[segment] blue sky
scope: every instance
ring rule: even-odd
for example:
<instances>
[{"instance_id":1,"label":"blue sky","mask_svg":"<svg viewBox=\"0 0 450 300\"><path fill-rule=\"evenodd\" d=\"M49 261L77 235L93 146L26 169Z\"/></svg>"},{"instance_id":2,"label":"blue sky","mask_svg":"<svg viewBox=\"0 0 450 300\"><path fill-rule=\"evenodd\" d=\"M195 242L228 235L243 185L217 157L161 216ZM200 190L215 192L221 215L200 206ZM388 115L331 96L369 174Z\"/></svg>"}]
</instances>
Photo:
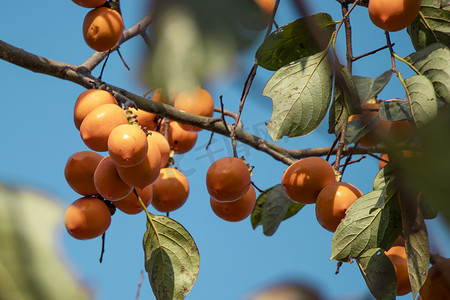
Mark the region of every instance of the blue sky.
<instances>
[{"instance_id":1,"label":"blue sky","mask_svg":"<svg viewBox=\"0 0 450 300\"><path fill-rule=\"evenodd\" d=\"M191 233L200 251L200 270L198 279L187 299L239 300L258 288L287 279L298 280L310 284L330 299L359 299L370 294L356 264L343 266L339 275L334 275L337 262L329 260L332 234L320 227L315 218L314 206L307 206L295 216L283 223L272 237L263 236L261 227L253 230L248 219L238 223L229 223L216 217L209 206L209 198L205 185L206 170L213 161L221 157L232 155L229 139L215 134L211 147L206 151L205 146L210 136L208 132L201 131L195 149L184 155L175 157L176 165L188 178L191 188L189 199L183 207L170 215ZM87 150L73 124L73 108L76 98L85 89L75 84L25 70L0 60L0 86L3 108L0 123L2 143L0 150L0 181L6 185L27 186L55 196L64 208L79 197L64 180L64 166L69 156L78 151ZM142 238L145 228L145 214L131 216L117 212L107 233L106 250L103 264L98 263L101 246L101 238L85 241L75 240L68 235L61 224L59 235L62 248L75 275L89 286L98 300L134 299L144 264ZM88 9L82 8L69 1L26 1L2 2L0 12L0 39L38 55L73 64L80 64L93 53L84 42L81 32L81 24ZM145 46L141 39L137 38L122 45L121 52L131 69L127 72L116 53L111 56L103 77L106 82L122 87L137 94L143 94L147 89L139 78L140 49ZM270 139L264 125L270 118L272 105L270 99L261 96L262 89L272 73L259 68L243 113L244 124L251 133ZM222 94L227 109L237 111L238 102L245 79L253 63L256 44L240 57L239 64L229 75L210 82L207 87L218 105L218 98ZM264 190L279 183L286 166L267 155L241 144L237 149L255 168L252 180ZM365 8L357 7L352 17L355 56L385 45L384 32L371 24ZM378 161L367 157L361 163L348 166L342 181L350 182L366 193L371 190L373 179L378 169ZM331 145L334 137L328 134L326 120L315 132L305 137L280 140L278 144L290 148L305 148ZM375 77L390 68L390 57L386 50L355 63L353 71L355 75ZM444 256L450 257L450 244L449 233L437 219L428 223L433 247L437 246ZM146 14L143 0L122 1L125 28L131 27ZM397 53L403 57L414 51L405 30L391 34ZM340 5L334 0L313 1L312 13L321 11L331 14L334 20L340 20ZM299 17L289 1L281 1L277 23L283 25ZM394 75L390 83L380 96L380 99L403 98L405 94ZM150 286L145 276L140 299L153 299ZM342 31L339 36L338 50L343 54ZM407 75L409 71L400 65L399 69ZM100 67L92 73L98 77ZM264 33L258 33L261 41Z\"/></svg>"}]
</instances>

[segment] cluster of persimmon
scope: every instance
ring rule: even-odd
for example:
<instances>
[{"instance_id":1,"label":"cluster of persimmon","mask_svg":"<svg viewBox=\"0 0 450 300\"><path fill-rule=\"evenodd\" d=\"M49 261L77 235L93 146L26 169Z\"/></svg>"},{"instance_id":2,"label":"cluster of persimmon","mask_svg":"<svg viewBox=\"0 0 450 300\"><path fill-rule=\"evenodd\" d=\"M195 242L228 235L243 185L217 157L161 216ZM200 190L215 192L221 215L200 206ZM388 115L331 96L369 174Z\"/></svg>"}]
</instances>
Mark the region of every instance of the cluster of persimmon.
<instances>
[{"instance_id":1,"label":"cluster of persimmon","mask_svg":"<svg viewBox=\"0 0 450 300\"><path fill-rule=\"evenodd\" d=\"M421 7L421 0L369 0L368 9L369 16L374 25L386 31L395 32L403 29L410 25L418 15Z\"/></svg>"},{"instance_id":2,"label":"cluster of persimmon","mask_svg":"<svg viewBox=\"0 0 450 300\"><path fill-rule=\"evenodd\" d=\"M103 234L110 225L111 217L107 204L112 205L127 214L137 214L150 204L159 212L169 212L180 208L189 196L189 183L184 174L175 168L170 167L169 157L175 153L184 153L192 149L196 141L198 128L168 120L164 121L155 114L132 108L125 109L120 106L114 96L106 90L91 89L82 92L76 101L74 109L74 122L84 143L91 151L83 151L73 154L66 163L65 176L68 183L75 191L83 196L68 207L65 214L65 224L68 231L73 237L80 239L89 239ZM174 106L185 111L211 116L213 112L213 100L209 93L202 89L180 92L174 100ZM153 93L153 101L166 102L163 92L159 89ZM161 133L168 124L167 137ZM103 156L97 152L107 152L108 156ZM204 111L199 111L197 107L208 108Z\"/></svg>"},{"instance_id":3,"label":"cluster of persimmon","mask_svg":"<svg viewBox=\"0 0 450 300\"><path fill-rule=\"evenodd\" d=\"M112 3L105 0L71 0L75 3L80 6L87 8L94 8L86 14L83 24L82 29L84 39L88 46L97 51L101 52L108 51L113 48L119 43L124 27L123 20L121 14L110 5Z\"/></svg>"}]
</instances>

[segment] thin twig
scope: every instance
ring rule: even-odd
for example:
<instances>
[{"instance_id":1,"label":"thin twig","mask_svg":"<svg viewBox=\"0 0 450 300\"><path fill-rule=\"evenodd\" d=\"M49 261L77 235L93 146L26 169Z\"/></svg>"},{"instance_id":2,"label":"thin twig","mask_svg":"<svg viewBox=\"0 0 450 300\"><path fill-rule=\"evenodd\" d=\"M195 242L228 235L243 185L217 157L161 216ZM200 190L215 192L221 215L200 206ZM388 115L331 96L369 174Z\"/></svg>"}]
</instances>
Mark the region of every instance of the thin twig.
<instances>
[{"instance_id":1,"label":"thin twig","mask_svg":"<svg viewBox=\"0 0 450 300\"><path fill-rule=\"evenodd\" d=\"M343 125L342 126L341 130L341 134L337 148L335 164L335 168L338 172L339 170L340 160L345 144L345 137L347 126L347 120L345 120Z\"/></svg>"},{"instance_id":2,"label":"thin twig","mask_svg":"<svg viewBox=\"0 0 450 300\"><path fill-rule=\"evenodd\" d=\"M264 193L267 191L261 189L258 187L257 186L252 180L251 182L252 186L256 189L259 191L257 192Z\"/></svg>"},{"instance_id":3,"label":"thin twig","mask_svg":"<svg viewBox=\"0 0 450 300\"><path fill-rule=\"evenodd\" d=\"M141 270L140 275L140 281L139 281L136 295L135 300L138 300L139 298L140 292L144 277L144 273L143 270Z\"/></svg>"},{"instance_id":4,"label":"thin twig","mask_svg":"<svg viewBox=\"0 0 450 300\"><path fill-rule=\"evenodd\" d=\"M101 240L102 238L101 251L100 257L99 259L99 263L102 263L103 259L103 256L105 252L105 237L106 233L105 231L102 235Z\"/></svg>"},{"instance_id":5,"label":"thin twig","mask_svg":"<svg viewBox=\"0 0 450 300\"><path fill-rule=\"evenodd\" d=\"M342 132L339 132L335 139L326 156L326 160L328 161L336 145L340 139Z\"/></svg>"},{"instance_id":6,"label":"thin twig","mask_svg":"<svg viewBox=\"0 0 450 300\"><path fill-rule=\"evenodd\" d=\"M121 54L120 50L118 49L117 48L117 52L119 56L122 61L122 62L129 72L131 70L130 68L125 61Z\"/></svg>"},{"instance_id":7,"label":"thin twig","mask_svg":"<svg viewBox=\"0 0 450 300\"><path fill-rule=\"evenodd\" d=\"M111 50L109 50L107 54L106 58L102 66L100 74L98 78L99 81L101 81L103 72L107 63L109 57L111 52Z\"/></svg>"},{"instance_id":8,"label":"thin twig","mask_svg":"<svg viewBox=\"0 0 450 300\"><path fill-rule=\"evenodd\" d=\"M358 56L354 57L353 56L353 61L355 61L365 57L376 53L389 47L390 46L386 45L384 46L374 50ZM394 43L391 45L393 46L396 44Z\"/></svg>"}]
</instances>

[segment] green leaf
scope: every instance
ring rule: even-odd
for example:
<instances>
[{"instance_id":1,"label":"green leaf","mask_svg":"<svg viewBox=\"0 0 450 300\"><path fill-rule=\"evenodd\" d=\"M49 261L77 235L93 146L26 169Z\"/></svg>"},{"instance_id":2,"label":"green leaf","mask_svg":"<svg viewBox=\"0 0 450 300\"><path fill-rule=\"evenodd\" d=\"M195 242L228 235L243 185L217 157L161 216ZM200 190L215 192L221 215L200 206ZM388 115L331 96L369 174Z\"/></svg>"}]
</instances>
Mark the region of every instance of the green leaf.
<instances>
[{"instance_id":1,"label":"green leaf","mask_svg":"<svg viewBox=\"0 0 450 300\"><path fill-rule=\"evenodd\" d=\"M272 98L273 102L273 110L270 122L267 126L269 133L275 142L284 136L293 137L303 136L310 133L318 127L323 120L327 112L331 98L332 76L332 70L323 52L301 59L281 68L271 76L263 91L263 95Z\"/></svg>"},{"instance_id":2,"label":"green leaf","mask_svg":"<svg viewBox=\"0 0 450 300\"><path fill-rule=\"evenodd\" d=\"M17 299L52 300L61 299L76 300L91 299L87 289L79 284L71 273L60 253L56 251L60 246L56 237L63 222L63 209L57 202L41 193L33 192L28 190L10 189L0 186L0 193L0 299Z\"/></svg>"},{"instance_id":3,"label":"green leaf","mask_svg":"<svg viewBox=\"0 0 450 300\"><path fill-rule=\"evenodd\" d=\"M186 229L179 223L168 217L160 215L155 215L147 213L147 230L144 235L143 243L145 255L145 266L153 292L157 300L161 300L184 299L192 288L197 278L199 269L199 253L196 245L193 239Z\"/></svg>"},{"instance_id":4,"label":"green leaf","mask_svg":"<svg viewBox=\"0 0 450 300\"><path fill-rule=\"evenodd\" d=\"M415 121L418 127L422 126L428 122L436 117L438 110L438 104L434 90L433 86L430 80L424 76L416 75L409 78L405 79L405 82L407 89L411 102L412 113Z\"/></svg>"},{"instance_id":5,"label":"green leaf","mask_svg":"<svg viewBox=\"0 0 450 300\"><path fill-rule=\"evenodd\" d=\"M450 52L449 48L439 43L435 43L417 52L411 54L405 58L408 61L413 64L413 66L417 68L420 73L430 79L439 98L448 103L450 103Z\"/></svg>"},{"instance_id":6,"label":"green leaf","mask_svg":"<svg viewBox=\"0 0 450 300\"><path fill-rule=\"evenodd\" d=\"M393 122L407 120L412 120L412 115L409 103L408 101L400 100L396 100L394 101L381 101L379 105L379 111L378 113L381 119Z\"/></svg>"},{"instance_id":7,"label":"green leaf","mask_svg":"<svg viewBox=\"0 0 450 300\"><path fill-rule=\"evenodd\" d=\"M353 121L348 122L347 128L345 134L344 143L347 145L353 143L354 143L363 137L370 132L372 128L376 128L375 127L380 120L378 116L372 118L370 118L351 120Z\"/></svg>"},{"instance_id":8,"label":"green leaf","mask_svg":"<svg viewBox=\"0 0 450 300\"><path fill-rule=\"evenodd\" d=\"M377 248L370 249L361 254L356 260L359 268L365 280L367 285L373 296L377 299L383 300L396 299L397 291L397 280L395 270L389 258L385 254L383 249Z\"/></svg>"},{"instance_id":9,"label":"green leaf","mask_svg":"<svg viewBox=\"0 0 450 300\"><path fill-rule=\"evenodd\" d=\"M322 13L299 19L279 28L268 36L257 50L256 55L256 62L262 67L269 70L275 71L289 63L304 57L310 56L325 49L317 49L314 38L312 36L308 27L308 22L313 25L319 35L325 40L330 40L336 25L329 14Z\"/></svg>"},{"instance_id":10,"label":"green leaf","mask_svg":"<svg viewBox=\"0 0 450 300\"><path fill-rule=\"evenodd\" d=\"M282 221L289 218L297 213L300 209L304 207L304 204L295 203L288 199L282 188L282 184L278 184L259 195L256 204L255 209L253 210L251 219L253 228L254 229L259 225L263 225L263 232L266 236L270 236L274 234Z\"/></svg>"},{"instance_id":11,"label":"green leaf","mask_svg":"<svg viewBox=\"0 0 450 300\"><path fill-rule=\"evenodd\" d=\"M329 120L329 133L334 133L339 130L350 115L361 113L361 105L357 88L352 79L350 71L344 66L337 64L336 69L336 77L333 95L333 101L330 109Z\"/></svg>"},{"instance_id":12,"label":"green leaf","mask_svg":"<svg viewBox=\"0 0 450 300\"><path fill-rule=\"evenodd\" d=\"M419 16L408 26L407 31L410 36L412 42L415 49L418 50L422 49L434 43L439 42L444 44L450 48L450 11L447 9L441 9L441 0L422 0L420 12L424 16L425 21Z\"/></svg>"},{"instance_id":13,"label":"green leaf","mask_svg":"<svg viewBox=\"0 0 450 300\"><path fill-rule=\"evenodd\" d=\"M342 261L347 261L351 258L360 256L364 252L370 249L379 247L384 249L388 249L401 232L401 218L400 209L395 197L391 196L386 199L384 207L380 208L376 207L380 198L383 194L383 190L377 190L364 195L356 200L348 209L345 217L338 226L332 238L332 250L331 259Z\"/></svg>"},{"instance_id":14,"label":"green leaf","mask_svg":"<svg viewBox=\"0 0 450 300\"><path fill-rule=\"evenodd\" d=\"M373 190L383 190L391 178L394 174L394 170L390 163L388 164L380 170L379 171L376 175L373 184Z\"/></svg>"},{"instance_id":15,"label":"green leaf","mask_svg":"<svg viewBox=\"0 0 450 300\"><path fill-rule=\"evenodd\" d=\"M386 86L390 79L392 74L392 70L388 70L375 78L370 78L358 76L353 76L353 80L356 86L358 91L361 104L365 103L370 99L377 96L383 89Z\"/></svg>"}]
</instances>

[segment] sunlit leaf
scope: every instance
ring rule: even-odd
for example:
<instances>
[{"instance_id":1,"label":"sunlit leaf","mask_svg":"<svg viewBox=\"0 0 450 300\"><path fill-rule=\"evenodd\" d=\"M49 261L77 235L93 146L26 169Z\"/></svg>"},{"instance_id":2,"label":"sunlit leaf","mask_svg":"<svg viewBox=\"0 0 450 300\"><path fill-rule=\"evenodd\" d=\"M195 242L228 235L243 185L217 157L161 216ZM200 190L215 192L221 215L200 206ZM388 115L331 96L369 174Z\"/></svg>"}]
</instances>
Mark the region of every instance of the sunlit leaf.
<instances>
[{"instance_id":1,"label":"sunlit leaf","mask_svg":"<svg viewBox=\"0 0 450 300\"><path fill-rule=\"evenodd\" d=\"M388 83L390 79L392 74L392 70L388 70L375 78L370 78L359 76L353 76L353 80L356 86L358 91L361 104L365 103L370 99L378 95Z\"/></svg>"},{"instance_id":2,"label":"sunlit leaf","mask_svg":"<svg viewBox=\"0 0 450 300\"><path fill-rule=\"evenodd\" d=\"M391 164L388 164L380 170L379 171L376 175L373 184L373 190L382 190L386 185L393 175L394 174L394 170Z\"/></svg>"},{"instance_id":3,"label":"sunlit leaf","mask_svg":"<svg viewBox=\"0 0 450 300\"><path fill-rule=\"evenodd\" d=\"M318 49L316 45L314 37L312 36L308 26L308 21L317 30L316 34L326 41L330 40L336 25L329 14L324 13L320 13L315 15L310 16L296 20L286 25L280 27L269 35L264 41L258 49L256 53L256 60L259 65L269 70L275 71L293 61L315 54L324 49Z\"/></svg>"},{"instance_id":4,"label":"sunlit leaf","mask_svg":"<svg viewBox=\"0 0 450 300\"><path fill-rule=\"evenodd\" d=\"M269 132L273 140L277 141L284 136L293 137L303 136L311 132L318 127L323 120L325 116L329 106L331 98L332 76L332 70L323 52L301 59L279 69L268 81L263 91L263 95L270 97L273 101L273 110L270 122L267 126Z\"/></svg>"},{"instance_id":5,"label":"sunlit leaf","mask_svg":"<svg viewBox=\"0 0 450 300\"><path fill-rule=\"evenodd\" d=\"M376 299L383 300L395 299L397 294L397 280L394 267L389 259L385 254L383 249L379 248L373 248L375 249L370 249L361 254L356 260L359 268L365 280L368 287L372 294Z\"/></svg>"},{"instance_id":6,"label":"sunlit leaf","mask_svg":"<svg viewBox=\"0 0 450 300\"><path fill-rule=\"evenodd\" d=\"M415 75L409 78L405 79L405 82L411 102L412 113L417 126L422 126L428 122L436 117L438 109L438 104L433 86L430 80L424 76Z\"/></svg>"},{"instance_id":7,"label":"sunlit leaf","mask_svg":"<svg viewBox=\"0 0 450 300\"><path fill-rule=\"evenodd\" d=\"M20 300L25 299L48 300L57 300L61 299L76 300L91 299L89 292L74 279L60 253L56 251L59 247L56 233L58 233L63 221L63 208L52 199L42 194L26 190L16 190L0 187L0 299Z\"/></svg>"},{"instance_id":8,"label":"sunlit leaf","mask_svg":"<svg viewBox=\"0 0 450 300\"><path fill-rule=\"evenodd\" d=\"M192 288L197 278L199 269L199 253L196 245L192 237L182 225L167 216L147 214L147 230L144 235L143 243L145 255L145 267L156 299L161 300L184 299Z\"/></svg>"}]
</instances>

